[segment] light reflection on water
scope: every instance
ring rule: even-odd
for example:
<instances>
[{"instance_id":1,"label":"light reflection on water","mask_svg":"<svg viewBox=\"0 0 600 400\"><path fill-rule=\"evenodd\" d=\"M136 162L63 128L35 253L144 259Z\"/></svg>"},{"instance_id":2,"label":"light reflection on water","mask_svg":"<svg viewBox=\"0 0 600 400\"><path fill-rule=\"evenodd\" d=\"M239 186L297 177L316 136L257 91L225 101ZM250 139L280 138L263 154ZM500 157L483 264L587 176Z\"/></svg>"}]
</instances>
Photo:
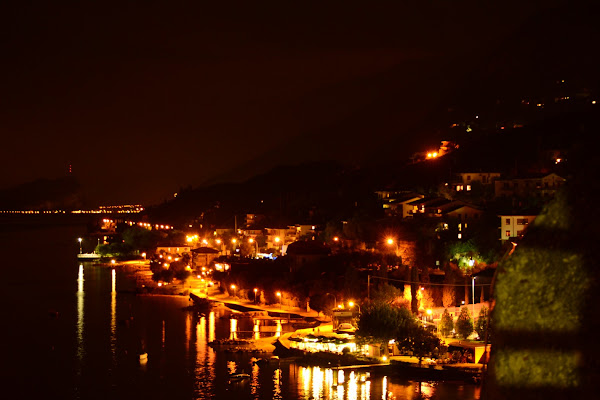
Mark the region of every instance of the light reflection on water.
<instances>
[{"instance_id":1,"label":"light reflection on water","mask_svg":"<svg viewBox=\"0 0 600 400\"><path fill-rule=\"evenodd\" d=\"M111 313L110 332L110 336L111 360L112 360L111 367L114 370L116 367L117 360L116 359L117 341L116 332L116 298L117 294L116 287L116 270L112 268L111 273Z\"/></svg>"},{"instance_id":2,"label":"light reflection on water","mask_svg":"<svg viewBox=\"0 0 600 400\"><path fill-rule=\"evenodd\" d=\"M79 376L81 373L82 363L85 352L84 345L84 267L82 263L79 266L77 282L77 323L76 327L77 347L77 353L78 365L77 370Z\"/></svg>"},{"instance_id":3,"label":"light reflection on water","mask_svg":"<svg viewBox=\"0 0 600 400\"><path fill-rule=\"evenodd\" d=\"M119 374L124 377L139 375L138 384L147 386L141 390L147 399L164 398L164 387L173 388L177 398L211 399L232 398L237 400L250 399L330 399L334 400L407 399L445 399L472 400L478 397L478 390L471 386L458 386L449 389L448 384L422 383L401 380L384 376L367 375L364 370L348 370L313 367L301 367L284 360L258 365L250 363L251 354L216 351L207 344L215 339L236 338L243 333L254 336L259 325L244 319L229 318L221 310L200 314L195 311L184 311L176 305L182 303L179 299L148 297L119 297L116 271L110 269L110 286L106 285L107 300L105 309L109 326L106 337L111 356L107 366L115 376ZM99 276L91 265L85 266L88 278L86 285L88 301L93 295L94 301L85 302L84 285L84 266L80 265L77 277L76 355L78 375L84 374L95 361L97 350L87 336L97 334L94 328L85 332L84 313L96 300L97 291L93 282ZM131 324L116 324L128 308L120 305L122 301L156 304L155 308L144 306L147 316L137 315ZM139 342L141 337L143 348L147 342L148 364L138 363L137 354L128 343ZM228 374L247 371L250 375L250 379L233 384L226 383ZM273 330L264 334L281 334L282 323L277 323ZM90 312L87 316L92 321L97 315ZM117 393L128 393L125 389L116 388ZM132 356L136 357L136 364L130 364ZM178 369L178 376L171 372L172 368ZM270 354L253 356L269 358ZM189 396L182 396L186 390L190 390ZM183 383L189 379L189 389ZM178 346L181 350L181 355L177 355Z\"/></svg>"}]
</instances>

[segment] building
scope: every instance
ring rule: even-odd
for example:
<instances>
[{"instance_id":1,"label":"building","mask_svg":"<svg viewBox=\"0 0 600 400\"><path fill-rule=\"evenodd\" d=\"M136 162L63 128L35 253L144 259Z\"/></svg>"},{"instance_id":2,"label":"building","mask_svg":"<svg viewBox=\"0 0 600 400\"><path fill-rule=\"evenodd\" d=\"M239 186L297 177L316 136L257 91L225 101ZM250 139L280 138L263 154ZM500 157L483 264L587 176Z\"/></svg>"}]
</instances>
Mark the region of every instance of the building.
<instances>
[{"instance_id":1,"label":"building","mask_svg":"<svg viewBox=\"0 0 600 400\"><path fill-rule=\"evenodd\" d=\"M483 185L489 185L493 184L495 180L499 179L501 175L499 172L464 172L460 173L455 174L459 179L461 183L465 185L472 184L476 182L480 183Z\"/></svg>"},{"instance_id":2,"label":"building","mask_svg":"<svg viewBox=\"0 0 600 400\"><path fill-rule=\"evenodd\" d=\"M558 189L565 183L566 179L554 173L548 174L538 174L508 179L497 179L495 182L495 197L553 197Z\"/></svg>"},{"instance_id":3,"label":"building","mask_svg":"<svg viewBox=\"0 0 600 400\"><path fill-rule=\"evenodd\" d=\"M529 214L506 214L504 215L499 215L501 220L500 227L501 237L500 239L504 241L516 238L520 238L524 233L528 226L530 224L534 221L537 215Z\"/></svg>"},{"instance_id":4,"label":"building","mask_svg":"<svg viewBox=\"0 0 600 400\"><path fill-rule=\"evenodd\" d=\"M192 256L192 269L199 269L203 267L208 267L214 259L218 257L220 252L215 249L207 247L199 247L191 250Z\"/></svg>"},{"instance_id":5,"label":"building","mask_svg":"<svg viewBox=\"0 0 600 400\"><path fill-rule=\"evenodd\" d=\"M180 256L186 253L190 253L191 248L192 247L188 246L183 245L185 246L158 246L156 249L156 254L160 254L176 256L178 255Z\"/></svg>"},{"instance_id":6,"label":"building","mask_svg":"<svg viewBox=\"0 0 600 400\"><path fill-rule=\"evenodd\" d=\"M404 218L412 217L412 212L414 208L410 203L424 198L424 196L413 192L396 192L394 196L390 197L380 197L384 211L387 216L394 216ZM379 196L380 192L377 192Z\"/></svg>"}]
</instances>

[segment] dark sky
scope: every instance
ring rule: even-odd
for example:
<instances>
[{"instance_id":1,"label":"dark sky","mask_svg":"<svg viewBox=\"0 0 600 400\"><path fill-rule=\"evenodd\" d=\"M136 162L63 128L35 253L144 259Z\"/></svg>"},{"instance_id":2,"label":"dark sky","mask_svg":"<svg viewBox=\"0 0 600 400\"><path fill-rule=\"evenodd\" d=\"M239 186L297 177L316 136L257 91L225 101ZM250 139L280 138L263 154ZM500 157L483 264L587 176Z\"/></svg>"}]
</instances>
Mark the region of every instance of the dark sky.
<instances>
[{"instance_id":1,"label":"dark sky","mask_svg":"<svg viewBox=\"0 0 600 400\"><path fill-rule=\"evenodd\" d=\"M0 130L2 139L0 189L39 178L53 178L63 175L71 163L90 200L96 203L154 203L170 197L180 186L197 185L266 156L295 138L343 119L377 97L380 88L369 84L372 78L411 63L411 76L401 77L408 82L428 81L429 75L415 73L414 62L430 66L459 55L476 54L518 31L530 18L554 7L554 2L479 2L431 1L428 6L404 7L391 2L376 6L366 2L309 6L302 2L251 2L181 7L168 2L114 3L101 2L67 5L62 2L18 2L0 7ZM291 150L285 157L299 161L305 156ZM469 57L457 57L467 64Z\"/></svg>"}]
</instances>

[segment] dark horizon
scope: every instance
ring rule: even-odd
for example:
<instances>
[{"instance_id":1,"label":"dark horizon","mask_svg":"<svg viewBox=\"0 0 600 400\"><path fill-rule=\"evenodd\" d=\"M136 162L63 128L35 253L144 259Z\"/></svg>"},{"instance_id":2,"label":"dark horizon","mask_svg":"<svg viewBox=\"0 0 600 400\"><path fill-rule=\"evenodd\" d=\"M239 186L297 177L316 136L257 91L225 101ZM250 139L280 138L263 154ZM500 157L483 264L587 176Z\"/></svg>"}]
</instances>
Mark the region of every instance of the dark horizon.
<instances>
[{"instance_id":1,"label":"dark horizon","mask_svg":"<svg viewBox=\"0 0 600 400\"><path fill-rule=\"evenodd\" d=\"M593 87L598 82L584 82L596 65L590 46L599 35L587 6L558 1L541 5L515 4L472 6L464 4L438 4L434 6L324 7L263 6L246 5L230 10L214 5L182 9L156 6L108 8L85 4L76 6L16 4L2 7L2 73L0 112L3 142L1 190L40 178L54 178L65 175L72 164L73 174L79 177L91 204L143 203L152 205L171 198L180 187L197 186L205 182L242 181L278 165L331 159L348 164L369 162L386 149L399 158L437 142L440 113L454 103L477 105L491 81L490 91L505 89L505 82L512 82L511 93L521 87L526 94L562 73Z\"/></svg>"}]
</instances>

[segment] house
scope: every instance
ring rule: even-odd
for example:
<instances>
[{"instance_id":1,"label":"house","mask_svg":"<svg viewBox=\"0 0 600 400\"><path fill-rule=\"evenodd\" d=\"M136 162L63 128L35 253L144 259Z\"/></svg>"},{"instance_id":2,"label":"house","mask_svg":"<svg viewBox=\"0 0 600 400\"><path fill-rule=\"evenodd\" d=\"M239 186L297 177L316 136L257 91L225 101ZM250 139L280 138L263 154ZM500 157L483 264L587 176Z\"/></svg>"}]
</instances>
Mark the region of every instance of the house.
<instances>
[{"instance_id":1,"label":"house","mask_svg":"<svg viewBox=\"0 0 600 400\"><path fill-rule=\"evenodd\" d=\"M265 228L266 236L266 248L273 248L279 251L283 256L286 253L287 245L297 240L297 230L293 227L279 228Z\"/></svg>"},{"instance_id":2,"label":"house","mask_svg":"<svg viewBox=\"0 0 600 400\"><path fill-rule=\"evenodd\" d=\"M190 252L191 248L190 246L172 246L168 245L170 246L158 246L156 249L156 254L172 255L173 256L178 255L182 255Z\"/></svg>"},{"instance_id":3,"label":"house","mask_svg":"<svg viewBox=\"0 0 600 400\"><path fill-rule=\"evenodd\" d=\"M213 260L219 256L220 251L209 247L200 247L191 250L192 258L191 265L193 269L199 269L203 267L208 267Z\"/></svg>"},{"instance_id":4,"label":"house","mask_svg":"<svg viewBox=\"0 0 600 400\"><path fill-rule=\"evenodd\" d=\"M480 184L485 186L489 186L493 185L496 180L500 178L501 173L495 172L463 172L455 174L456 178L450 183L448 183L444 186L450 186L452 191L461 192L470 192L473 188L474 183Z\"/></svg>"},{"instance_id":5,"label":"house","mask_svg":"<svg viewBox=\"0 0 600 400\"><path fill-rule=\"evenodd\" d=\"M530 224L534 221L537 215L529 213L525 214L509 214L499 215L501 222L500 226L501 238L499 238L503 241L521 237L524 233L528 226Z\"/></svg>"},{"instance_id":6,"label":"house","mask_svg":"<svg viewBox=\"0 0 600 400\"><path fill-rule=\"evenodd\" d=\"M297 224L293 227L296 231L296 240L301 239L299 238L310 236L314 238L314 237L316 233L316 226L311 224ZM291 226L290 229L292 229L293 228Z\"/></svg>"},{"instance_id":7,"label":"house","mask_svg":"<svg viewBox=\"0 0 600 400\"><path fill-rule=\"evenodd\" d=\"M556 192L567 180L554 173L549 174L534 174L527 176L511 178L512 179L497 179L495 182L495 197L513 196L520 197L552 197Z\"/></svg>"},{"instance_id":8,"label":"house","mask_svg":"<svg viewBox=\"0 0 600 400\"><path fill-rule=\"evenodd\" d=\"M261 214L246 214L245 220L245 224L246 228L249 228L259 223L265 219L265 215Z\"/></svg>"},{"instance_id":9,"label":"house","mask_svg":"<svg viewBox=\"0 0 600 400\"><path fill-rule=\"evenodd\" d=\"M474 207L460 202L453 202L453 204L439 210L441 216L450 219L466 222L479 220L484 211Z\"/></svg>"},{"instance_id":10,"label":"house","mask_svg":"<svg viewBox=\"0 0 600 400\"><path fill-rule=\"evenodd\" d=\"M389 198L383 201L383 207L384 211L387 216L398 216L402 218L407 218L412 216L412 212L410 212L414 210L414 207L410 205L411 202L425 198L424 196L413 192L402 192L391 198Z\"/></svg>"},{"instance_id":11,"label":"house","mask_svg":"<svg viewBox=\"0 0 600 400\"><path fill-rule=\"evenodd\" d=\"M478 222L481 218L484 212L485 211L460 201L455 201L439 208L437 215L441 217L443 224L442 230L448 229L450 225L456 225L458 232L458 239L462 239L465 231L469 224Z\"/></svg>"},{"instance_id":12,"label":"house","mask_svg":"<svg viewBox=\"0 0 600 400\"><path fill-rule=\"evenodd\" d=\"M499 172L462 172L456 174L462 184L466 185L475 183L476 182L480 183L484 185L489 185L493 184L495 180L499 179L501 175Z\"/></svg>"},{"instance_id":13,"label":"house","mask_svg":"<svg viewBox=\"0 0 600 400\"><path fill-rule=\"evenodd\" d=\"M325 245L319 242L310 240L312 241L297 241L290 244L287 248L287 254L290 258L290 269L294 270L311 265L317 265L321 259L326 258L331 253L331 249Z\"/></svg>"},{"instance_id":14,"label":"house","mask_svg":"<svg viewBox=\"0 0 600 400\"><path fill-rule=\"evenodd\" d=\"M411 209L408 211L409 215L415 216L420 214L428 217L439 216L440 213L439 210L444 207L454 202L442 197L425 197L420 199L409 202L408 205Z\"/></svg>"}]
</instances>

